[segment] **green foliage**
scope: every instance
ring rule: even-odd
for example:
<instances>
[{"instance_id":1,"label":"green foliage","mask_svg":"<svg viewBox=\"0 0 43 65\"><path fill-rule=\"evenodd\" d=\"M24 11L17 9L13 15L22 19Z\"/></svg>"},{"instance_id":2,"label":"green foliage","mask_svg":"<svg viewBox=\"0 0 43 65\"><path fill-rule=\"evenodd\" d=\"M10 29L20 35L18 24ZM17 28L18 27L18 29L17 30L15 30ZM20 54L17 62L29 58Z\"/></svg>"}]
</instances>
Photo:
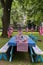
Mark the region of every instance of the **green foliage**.
<instances>
[{"instance_id":1,"label":"green foliage","mask_svg":"<svg viewBox=\"0 0 43 65\"><path fill-rule=\"evenodd\" d=\"M2 17L3 13L2 8L0 10L0 19Z\"/></svg>"},{"instance_id":2,"label":"green foliage","mask_svg":"<svg viewBox=\"0 0 43 65\"><path fill-rule=\"evenodd\" d=\"M36 24L40 24L41 21L43 21L43 0L13 0L13 2L12 2L12 8L11 8L11 19L13 21L14 18L14 22L20 22L23 21L24 18L23 18L23 16L26 16L27 19L26 20L32 20L35 21ZM2 11L0 10L0 17L2 16ZM2 7L0 6L0 7ZM13 19L12 18L13 17ZM1 4L0 4L1 5ZM1 9L1 8L0 8Z\"/></svg>"},{"instance_id":3,"label":"green foliage","mask_svg":"<svg viewBox=\"0 0 43 65\"><path fill-rule=\"evenodd\" d=\"M2 28L2 21L1 21L3 13L2 8L0 8L0 28Z\"/></svg>"},{"instance_id":4,"label":"green foliage","mask_svg":"<svg viewBox=\"0 0 43 65\"><path fill-rule=\"evenodd\" d=\"M38 21L43 21L43 0L21 0L23 1L18 0L19 2L22 6L25 11L26 12L27 10L27 19L33 20L34 22L34 20L40 22ZM23 4L24 5L22 5L22 4ZM38 22L38 24L39 24L39 23Z\"/></svg>"},{"instance_id":5,"label":"green foliage","mask_svg":"<svg viewBox=\"0 0 43 65\"><path fill-rule=\"evenodd\" d=\"M2 22L0 18L0 28L2 28Z\"/></svg>"},{"instance_id":6,"label":"green foliage","mask_svg":"<svg viewBox=\"0 0 43 65\"><path fill-rule=\"evenodd\" d=\"M22 7L18 1L14 0L12 4L11 13L11 18L14 24L16 23L16 24L21 22L25 19L24 18L25 15L23 10Z\"/></svg>"},{"instance_id":7,"label":"green foliage","mask_svg":"<svg viewBox=\"0 0 43 65\"><path fill-rule=\"evenodd\" d=\"M25 13L23 14L27 16L27 20L32 20L37 22L34 23L39 24L40 24L41 21L43 21L43 0L14 0L13 5L12 3L12 7L15 11L16 9L16 13L14 13L14 14L15 17L13 17L17 20L18 20L20 16L18 15L23 15L20 13ZM22 20L22 19L21 18L21 20Z\"/></svg>"},{"instance_id":8,"label":"green foliage","mask_svg":"<svg viewBox=\"0 0 43 65\"><path fill-rule=\"evenodd\" d=\"M0 10L2 8L1 3L0 1Z\"/></svg>"}]
</instances>

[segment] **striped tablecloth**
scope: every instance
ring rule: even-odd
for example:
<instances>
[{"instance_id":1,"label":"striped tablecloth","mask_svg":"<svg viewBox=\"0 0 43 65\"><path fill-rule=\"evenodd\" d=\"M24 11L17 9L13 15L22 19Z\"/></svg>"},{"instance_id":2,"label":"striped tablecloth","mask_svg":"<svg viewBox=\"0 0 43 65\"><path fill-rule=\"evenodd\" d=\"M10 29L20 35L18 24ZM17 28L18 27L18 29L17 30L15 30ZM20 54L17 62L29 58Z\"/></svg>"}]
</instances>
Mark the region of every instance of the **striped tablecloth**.
<instances>
[{"instance_id":1,"label":"striped tablecloth","mask_svg":"<svg viewBox=\"0 0 43 65\"><path fill-rule=\"evenodd\" d=\"M22 52L28 52L28 43L27 39L24 39L23 41L19 39L17 42L17 51Z\"/></svg>"}]
</instances>

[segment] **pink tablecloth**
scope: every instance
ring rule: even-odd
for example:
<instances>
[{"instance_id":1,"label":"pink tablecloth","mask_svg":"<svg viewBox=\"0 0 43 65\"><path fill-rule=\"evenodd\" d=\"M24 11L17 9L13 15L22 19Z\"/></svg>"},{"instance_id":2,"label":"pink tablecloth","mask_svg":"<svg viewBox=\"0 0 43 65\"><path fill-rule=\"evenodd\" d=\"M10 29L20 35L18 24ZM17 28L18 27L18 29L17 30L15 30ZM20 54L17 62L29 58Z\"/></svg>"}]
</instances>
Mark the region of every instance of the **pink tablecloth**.
<instances>
[{"instance_id":1,"label":"pink tablecloth","mask_svg":"<svg viewBox=\"0 0 43 65\"><path fill-rule=\"evenodd\" d=\"M28 52L28 42L27 41L23 41L19 40L17 43L17 51L22 52Z\"/></svg>"}]
</instances>

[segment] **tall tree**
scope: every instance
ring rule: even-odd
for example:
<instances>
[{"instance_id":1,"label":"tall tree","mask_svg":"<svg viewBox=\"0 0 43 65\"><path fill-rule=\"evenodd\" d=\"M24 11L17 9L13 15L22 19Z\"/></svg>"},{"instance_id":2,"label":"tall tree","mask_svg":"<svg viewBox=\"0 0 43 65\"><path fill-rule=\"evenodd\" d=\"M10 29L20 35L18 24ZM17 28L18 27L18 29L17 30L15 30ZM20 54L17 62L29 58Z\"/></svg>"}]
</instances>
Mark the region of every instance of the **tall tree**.
<instances>
[{"instance_id":1,"label":"tall tree","mask_svg":"<svg viewBox=\"0 0 43 65\"><path fill-rule=\"evenodd\" d=\"M28 21L29 19L34 21L34 20L38 22L34 22L38 24L41 23L38 21L43 21L43 0L19 0L17 1L21 4L19 5L22 5L22 9L25 10L23 11L27 13L27 17Z\"/></svg>"},{"instance_id":2,"label":"tall tree","mask_svg":"<svg viewBox=\"0 0 43 65\"><path fill-rule=\"evenodd\" d=\"M3 6L3 11L2 22L3 30L2 31L2 35L3 37L7 37L7 30L10 23L10 15L12 2L14 0L1 0L2 8Z\"/></svg>"}]
</instances>

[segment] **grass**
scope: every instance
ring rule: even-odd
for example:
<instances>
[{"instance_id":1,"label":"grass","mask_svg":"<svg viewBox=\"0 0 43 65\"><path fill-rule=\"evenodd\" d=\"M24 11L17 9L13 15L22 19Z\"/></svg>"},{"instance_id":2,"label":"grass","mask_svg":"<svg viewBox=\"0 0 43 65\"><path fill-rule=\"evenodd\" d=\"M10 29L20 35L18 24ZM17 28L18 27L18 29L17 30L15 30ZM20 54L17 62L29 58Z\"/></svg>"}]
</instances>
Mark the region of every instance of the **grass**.
<instances>
[{"instance_id":1,"label":"grass","mask_svg":"<svg viewBox=\"0 0 43 65\"><path fill-rule=\"evenodd\" d=\"M15 53L15 57L14 55L13 60L11 63L8 61L2 60L0 61L0 65L43 65L43 63L31 63L30 60L29 53ZM7 38L0 38L0 48L10 39ZM43 40L43 36L40 36L38 32L33 32L32 34L38 37L38 38ZM43 50L43 43L41 42L37 42L36 44ZM31 34L31 32L25 33L27 32L23 32L23 34L29 34L27 35ZM13 32L13 36L17 34L17 32ZM1 32L0 34L1 36Z\"/></svg>"},{"instance_id":2,"label":"grass","mask_svg":"<svg viewBox=\"0 0 43 65\"><path fill-rule=\"evenodd\" d=\"M10 39L7 38L0 38L0 48Z\"/></svg>"}]
</instances>

